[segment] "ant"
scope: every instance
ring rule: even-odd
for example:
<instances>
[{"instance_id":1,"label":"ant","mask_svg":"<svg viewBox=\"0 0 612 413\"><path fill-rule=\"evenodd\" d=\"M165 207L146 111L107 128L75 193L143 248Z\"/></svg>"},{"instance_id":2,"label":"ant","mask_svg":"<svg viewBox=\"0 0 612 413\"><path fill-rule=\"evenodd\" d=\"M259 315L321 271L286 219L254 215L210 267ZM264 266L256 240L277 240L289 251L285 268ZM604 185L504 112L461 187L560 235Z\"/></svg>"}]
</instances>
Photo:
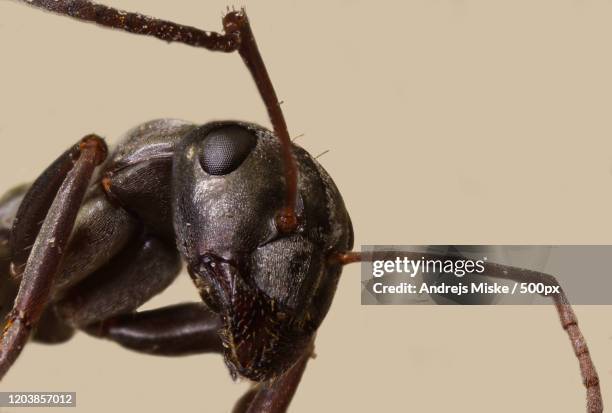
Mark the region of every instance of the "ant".
<instances>
[{"instance_id":1,"label":"ant","mask_svg":"<svg viewBox=\"0 0 612 413\"><path fill-rule=\"evenodd\" d=\"M407 259L436 258L437 254L353 251L352 223L339 191L326 171L311 155L290 140L287 125L245 11L228 11L222 19L223 32L210 32L81 0L24 0L32 6L112 28L225 53L238 53L252 76L270 118L272 130L244 121L215 121L200 125L169 119L156 120L137 126L110 152L102 138L93 134L84 137L62 154L31 184L15 188L0 201L0 296L6 320L0 343L0 379L7 373L30 338L43 343L65 342L77 329L139 352L161 355L221 353L232 376L249 379L254 385L236 404L235 412L286 412L313 352L316 333L330 307L344 265L400 256ZM522 282L539 282L560 289L552 298L577 356L587 393L587 412L603 412L598 376L570 305L554 276L487 262L486 276ZM135 311L174 281L184 262L203 302L180 304L149 311Z\"/></svg>"}]
</instances>

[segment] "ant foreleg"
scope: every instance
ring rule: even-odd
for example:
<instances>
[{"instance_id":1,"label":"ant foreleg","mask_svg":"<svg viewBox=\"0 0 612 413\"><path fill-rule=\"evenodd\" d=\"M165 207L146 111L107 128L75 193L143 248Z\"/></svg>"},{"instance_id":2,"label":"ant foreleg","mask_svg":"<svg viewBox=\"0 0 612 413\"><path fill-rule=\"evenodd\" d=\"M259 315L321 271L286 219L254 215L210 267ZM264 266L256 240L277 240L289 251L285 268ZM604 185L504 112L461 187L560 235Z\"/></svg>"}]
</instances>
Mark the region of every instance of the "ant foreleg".
<instances>
[{"instance_id":1,"label":"ant foreleg","mask_svg":"<svg viewBox=\"0 0 612 413\"><path fill-rule=\"evenodd\" d=\"M15 217L24 197L28 191L30 185L26 184L17 187L7 192L4 196L0 198L0 320L4 320L14 301L18 291L19 281L10 277L10 270L11 256L10 239L11 229ZM64 342L71 338L75 330L59 319L53 308L47 308L42 314L36 329L32 336L33 340L50 344L54 344Z\"/></svg>"},{"instance_id":2,"label":"ant foreleg","mask_svg":"<svg viewBox=\"0 0 612 413\"><path fill-rule=\"evenodd\" d=\"M81 152L80 142L69 148L44 170L27 190L22 200L19 201L19 207L12 222L10 233L11 267L11 276L16 280L20 280L31 250L51 205L68 174L73 168L76 160Z\"/></svg>"},{"instance_id":3,"label":"ant foreleg","mask_svg":"<svg viewBox=\"0 0 612 413\"><path fill-rule=\"evenodd\" d=\"M600 413L604 410L598 376L585 339L578 326L578 322L567 297L555 277L547 274L525 269L488 262L485 266L484 276L520 282L531 282L542 283L548 286L558 287L558 292L552 295L553 300L563 328L568 334L575 354L578 359L583 382L587 392L587 413ZM388 251L378 251L374 252L350 252L336 255L331 257L331 261L344 265L359 262L391 259L397 257L405 257L412 260L429 259L439 259L441 255L427 253ZM454 257L445 256L446 260Z\"/></svg>"},{"instance_id":4,"label":"ant foreleg","mask_svg":"<svg viewBox=\"0 0 612 413\"><path fill-rule=\"evenodd\" d=\"M91 177L96 166L104 161L107 151L103 140L94 134L82 139L78 146L79 150L78 156L59 188L49 208L35 241L24 269L18 293L13 308L6 317L6 323L0 338L0 379L5 375L22 350L29 337L32 330L40 318L46 306L56 273L57 273L78 213ZM21 223L33 227L31 223L23 222ZM72 156L68 152L66 155L72 160Z\"/></svg>"},{"instance_id":5,"label":"ant foreleg","mask_svg":"<svg viewBox=\"0 0 612 413\"><path fill-rule=\"evenodd\" d=\"M118 316L99 323L92 324L84 328L87 333L94 336L111 340L126 348L140 352L157 355L172 356L206 353L222 353L223 347L218 331L222 328L221 318L206 307L205 303L184 303L156 309Z\"/></svg>"}]
</instances>

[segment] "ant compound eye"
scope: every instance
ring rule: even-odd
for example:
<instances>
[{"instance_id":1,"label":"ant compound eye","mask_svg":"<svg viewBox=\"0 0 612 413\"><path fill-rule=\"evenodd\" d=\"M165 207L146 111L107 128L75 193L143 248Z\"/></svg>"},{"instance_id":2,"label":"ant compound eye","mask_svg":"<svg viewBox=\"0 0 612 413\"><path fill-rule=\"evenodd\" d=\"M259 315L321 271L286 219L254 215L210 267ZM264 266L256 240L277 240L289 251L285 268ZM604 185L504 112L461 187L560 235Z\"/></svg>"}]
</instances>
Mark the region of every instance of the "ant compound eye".
<instances>
[{"instance_id":1,"label":"ant compound eye","mask_svg":"<svg viewBox=\"0 0 612 413\"><path fill-rule=\"evenodd\" d=\"M207 134L203 141L200 156L200 163L203 169L210 175L226 175L238 168L256 145L257 138L254 133L243 127L236 125L231 125L214 129Z\"/></svg>"}]
</instances>

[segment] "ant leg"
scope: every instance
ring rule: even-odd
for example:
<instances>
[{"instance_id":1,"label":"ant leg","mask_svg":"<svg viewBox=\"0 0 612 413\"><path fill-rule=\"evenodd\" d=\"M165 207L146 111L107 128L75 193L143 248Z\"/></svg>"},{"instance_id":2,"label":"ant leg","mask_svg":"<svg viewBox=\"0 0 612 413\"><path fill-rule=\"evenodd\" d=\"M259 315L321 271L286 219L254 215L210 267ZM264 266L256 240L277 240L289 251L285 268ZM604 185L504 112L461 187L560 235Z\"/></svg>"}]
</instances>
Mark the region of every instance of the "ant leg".
<instances>
[{"instance_id":1,"label":"ant leg","mask_svg":"<svg viewBox=\"0 0 612 413\"><path fill-rule=\"evenodd\" d=\"M584 385L587 391L587 413L600 413L604 410L598 376L585 339L580 330L577 318L566 295L555 277L551 275L525 269L493 263L486 263L484 276L520 282L533 282L542 283L548 286L558 287L558 292L552 296L562 327L567 333L578 361ZM397 257L405 257L412 260L429 259L440 259L441 255L426 253L420 253L389 251L379 251L375 252L349 252L332 256L331 262L343 265L365 261L385 260ZM446 259L452 259L452 256L442 256Z\"/></svg>"},{"instance_id":2,"label":"ant leg","mask_svg":"<svg viewBox=\"0 0 612 413\"><path fill-rule=\"evenodd\" d=\"M153 355L174 356L204 353L223 353L223 346L218 333L222 326L221 318L215 314L203 303L185 303L153 310L126 314L97 323L92 324L84 328L87 333L97 337L109 339L128 349Z\"/></svg>"},{"instance_id":3,"label":"ant leg","mask_svg":"<svg viewBox=\"0 0 612 413\"><path fill-rule=\"evenodd\" d=\"M308 361L313 353L313 345L284 375L267 382L254 385L245 395L240 398L233 409L233 413L282 413L286 411L295 393L303 375Z\"/></svg>"},{"instance_id":4,"label":"ant leg","mask_svg":"<svg viewBox=\"0 0 612 413\"><path fill-rule=\"evenodd\" d=\"M9 274L11 258L11 251L9 243L12 224L19 207L24 197L28 190L29 185L25 184L17 187L7 192L4 196L0 198L0 320L4 320L14 301L18 291L18 281L12 279ZM52 309L47 308L43 313L36 329L33 334L33 339L36 341L52 344L66 341L72 337L74 329L68 326L60 320Z\"/></svg>"},{"instance_id":5,"label":"ant leg","mask_svg":"<svg viewBox=\"0 0 612 413\"><path fill-rule=\"evenodd\" d=\"M221 352L222 347L218 332L221 327L221 320L202 304L190 304L168 307L157 310L133 313L136 309L169 286L174 281L181 269L181 259L174 245L148 234L143 234L132 240L130 244L104 266L68 290L60 300L54 304L55 310L65 322L92 335L110 339L125 347L150 354L173 355L208 352L212 351Z\"/></svg>"},{"instance_id":6,"label":"ant leg","mask_svg":"<svg viewBox=\"0 0 612 413\"><path fill-rule=\"evenodd\" d=\"M91 135L82 139L78 146L78 157L75 161L70 150L65 155L65 160L71 163L72 167L66 175L51 204L35 241L24 269L18 293L13 308L9 313L0 340L0 379L5 375L22 350L29 337L31 331L41 317L49 298L49 294L73 227L76 216L82 202L91 177L96 166L103 162L106 156L106 146L101 138ZM21 221L23 225L31 226L33 224ZM36 182L32 187L39 187Z\"/></svg>"},{"instance_id":7,"label":"ant leg","mask_svg":"<svg viewBox=\"0 0 612 413\"><path fill-rule=\"evenodd\" d=\"M67 175L72 169L76 159L80 153L80 143L77 143L64 152L49 166L42 173L28 189L20 203L12 224L10 236L11 260L11 274L15 279L19 279L24 269L34 243L49 209Z\"/></svg>"}]
</instances>

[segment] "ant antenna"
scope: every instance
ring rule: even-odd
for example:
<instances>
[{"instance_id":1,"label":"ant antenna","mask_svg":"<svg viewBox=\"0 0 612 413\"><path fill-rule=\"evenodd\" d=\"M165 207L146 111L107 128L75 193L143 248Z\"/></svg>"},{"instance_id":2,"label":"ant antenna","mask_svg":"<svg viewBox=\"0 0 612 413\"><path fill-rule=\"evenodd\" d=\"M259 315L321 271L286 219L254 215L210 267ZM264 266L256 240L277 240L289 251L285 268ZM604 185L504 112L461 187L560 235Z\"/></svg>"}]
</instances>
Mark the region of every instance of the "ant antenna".
<instances>
[{"instance_id":1,"label":"ant antenna","mask_svg":"<svg viewBox=\"0 0 612 413\"><path fill-rule=\"evenodd\" d=\"M285 233L290 233L296 230L298 223L296 212L297 188L297 165L292 152L291 141L286 122L277 96L258 48L244 8L237 11L228 11L222 19L224 32L220 33L201 30L196 28L154 18L137 13L128 12L92 2L88 0L18 0L26 4L52 12L103 26L121 30L136 34L150 36L169 42L177 42L214 51L229 53L237 51L251 74L266 108L275 134L280 141L286 188L286 195L283 208L279 212L276 218L278 229Z\"/></svg>"}]
</instances>

